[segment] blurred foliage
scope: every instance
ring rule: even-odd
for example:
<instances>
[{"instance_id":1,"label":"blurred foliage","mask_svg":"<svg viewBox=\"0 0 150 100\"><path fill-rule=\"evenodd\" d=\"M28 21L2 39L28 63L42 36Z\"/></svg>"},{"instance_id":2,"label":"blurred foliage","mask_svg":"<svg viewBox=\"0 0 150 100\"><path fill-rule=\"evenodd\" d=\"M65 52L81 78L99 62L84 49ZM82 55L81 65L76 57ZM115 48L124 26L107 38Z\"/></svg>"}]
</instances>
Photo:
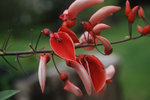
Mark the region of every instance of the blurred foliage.
<instances>
[{"instance_id":1,"label":"blurred foliage","mask_svg":"<svg viewBox=\"0 0 150 100\"><path fill-rule=\"evenodd\" d=\"M20 92L20 90L6 90L4 91L0 91L0 100L8 100L8 98L9 98L16 94Z\"/></svg>"},{"instance_id":2,"label":"blurred foliage","mask_svg":"<svg viewBox=\"0 0 150 100\"><path fill-rule=\"evenodd\" d=\"M61 20L59 19L59 15L75 0L0 0L0 38L1 42L0 43L0 48L4 40L5 35L8 29L12 29L13 33L8 45L13 44L7 51L17 51L30 50L29 46L30 40L30 29L33 29L33 36L34 46L38 36L40 32L43 28L49 28L53 31L57 31L57 30L61 24ZM113 45L114 51L117 54L122 57L122 65L119 79L122 84L123 92L123 96L124 100L149 100L150 94L149 89L150 80L149 82L150 64L149 60L150 58L150 46L149 48L150 37L148 36L137 40L131 41L124 43ZM124 14L124 8L125 0L105 0L104 4L97 5L89 8L80 13L77 19L77 25L72 29L77 33L79 37L82 32L80 21L87 21L93 13L97 11L100 8L106 5L121 5L122 9L120 12L118 12L112 16L107 18L104 22L112 27L110 29L103 31L102 36L107 37L110 41L114 41L122 39L128 35L128 29L127 22L126 18ZM19 78L27 77L33 72L37 72L38 68L38 61L35 56L27 58L20 58L20 61L28 74L27 76L22 72L17 63L14 57L7 57L8 60L19 69L19 71L15 71L6 64L4 60L0 57L0 90L8 89L12 89L12 83ZM150 7L145 5L148 5L150 1L144 0L129 0L132 2L132 6L138 4L142 5L145 10L146 16L149 22L150 13L149 12ZM38 49L50 49L49 43L49 39L42 35ZM140 25L144 26L144 23L138 19L134 24L133 31L134 35L138 35L136 28L137 23L140 23ZM77 53L86 52L83 50L78 48ZM52 64L51 62L48 65L49 68ZM61 59L57 59L58 63ZM92 51L95 52L97 51Z\"/></svg>"}]
</instances>

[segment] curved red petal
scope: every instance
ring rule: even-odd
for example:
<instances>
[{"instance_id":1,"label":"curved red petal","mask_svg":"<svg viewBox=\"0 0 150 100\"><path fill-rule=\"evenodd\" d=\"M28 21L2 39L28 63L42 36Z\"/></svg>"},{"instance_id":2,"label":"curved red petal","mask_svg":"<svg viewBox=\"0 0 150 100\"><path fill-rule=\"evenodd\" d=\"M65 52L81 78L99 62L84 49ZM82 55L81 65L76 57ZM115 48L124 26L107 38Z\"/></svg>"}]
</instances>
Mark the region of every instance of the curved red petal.
<instances>
[{"instance_id":1,"label":"curved red petal","mask_svg":"<svg viewBox=\"0 0 150 100\"><path fill-rule=\"evenodd\" d=\"M74 43L79 43L79 41L75 33L71 31L68 27L64 26L61 26L58 31L66 32L71 38L72 39Z\"/></svg>"},{"instance_id":2,"label":"curved red petal","mask_svg":"<svg viewBox=\"0 0 150 100\"><path fill-rule=\"evenodd\" d=\"M111 54L113 49L110 42L105 38L101 36L96 36L97 39L101 41L101 42L105 48L104 53L105 51L106 56L107 55Z\"/></svg>"},{"instance_id":3,"label":"curved red petal","mask_svg":"<svg viewBox=\"0 0 150 100\"><path fill-rule=\"evenodd\" d=\"M80 99L83 95L81 90L76 86L68 80L65 82L65 85L64 90L72 93L78 97L80 97Z\"/></svg>"},{"instance_id":4,"label":"curved red petal","mask_svg":"<svg viewBox=\"0 0 150 100\"><path fill-rule=\"evenodd\" d=\"M75 0L70 6L68 9L68 15L70 19L72 19L76 18L79 13L83 10L91 6L104 2L104 0Z\"/></svg>"},{"instance_id":5,"label":"curved red petal","mask_svg":"<svg viewBox=\"0 0 150 100\"><path fill-rule=\"evenodd\" d=\"M90 94L91 96L91 92L92 90L91 89L92 87L90 78L87 72L83 66L76 61L68 61L70 62L66 61L67 65L70 66L75 69L83 83L86 90L89 96Z\"/></svg>"},{"instance_id":6,"label":"curved red petal","mask_svg":"<svg viewBox=\"0 0 150 100\"><path fill-rule=\"evenodd\" d=\"M118 6L106 6L100 9L95 13L93 14L89 20L90 23L94 26L99 23L105 18L112 15L112 13L116 12L122 8Z\"/></svg>"},{"instance_id":7,"label":"curved red petal","mask_svg":"<svg viewBox=\"0 0 150 100\"><path fill-rule=\"evenodd\" d=\"M106 83L101 91L99 91L98 95L100 98L104 96L105 93L107 88L107 84Z\"/></svg>"},{"instance_id":8,"label":"curved red petal","mask_svg":"<svg viewBox=\"0 0 150 100\"><path fill-rule=\"evenodd\" d=\"M95 25L92 31L93 31L95 35L100 35L101 31L105 29L109 29L111 27L105 24L101 23L96 25Z\"/></svg>"},{"instance_id":9,"label":"curved red petal","mask_svg":"<svg viewBox=\"0 0 150 100\"><path fill-rule=\"evenodd\" d=\"M56 54L65 59L71 60L75 60L75 50L74 45L72 40L68 34L64 32L58 32L53 34L56 34L56 37L58 34L59 38L57 39L56 40L55 36L50 38L50 43L52 48Z\"/></svg>"},{"instance_id":10,"label":"curved red petal","mask_svg":"<svg viewBox=\"0 0 150 100\"><path fill-rule=\"evenodd\" d=\"M90 73L90 75L92 82L95 94L96 93L98 92L104 87L106 80L105 67L104 66L100 60L96 57L92 55L86 55L86 58L85 59L87 60Z\"/></svg>"},{"instance_id":11,"label":"curved red petal","mask_svg":"<svg viewBox=\"0 0 150 100\"><path fill-rule=\"evenodd\" d=\"M113 75L114 77L115 71L114 65L109 65L106 69L106 80L108 80L112 79Z\"/></svg>"}]
</instances>

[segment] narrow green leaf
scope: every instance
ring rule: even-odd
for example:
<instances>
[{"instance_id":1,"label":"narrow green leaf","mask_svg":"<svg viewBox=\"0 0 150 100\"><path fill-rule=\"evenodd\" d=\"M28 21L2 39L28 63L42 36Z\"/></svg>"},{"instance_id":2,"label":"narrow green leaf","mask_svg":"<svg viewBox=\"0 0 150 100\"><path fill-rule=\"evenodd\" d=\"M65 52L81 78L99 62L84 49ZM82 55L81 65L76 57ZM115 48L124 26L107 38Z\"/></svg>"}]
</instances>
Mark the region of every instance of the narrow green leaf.
<instances>
[{"instance_id":1,"label":"narrow green leaf","mask_svg":"<svg viewBox=\"0 0 150 100\"><path fill-rule=\"evenodd\" d=\"M20 92L20 90L3 90L5 91L0 91L0 100L6 100L12 96Z\"/></svg>"}]
</instances>

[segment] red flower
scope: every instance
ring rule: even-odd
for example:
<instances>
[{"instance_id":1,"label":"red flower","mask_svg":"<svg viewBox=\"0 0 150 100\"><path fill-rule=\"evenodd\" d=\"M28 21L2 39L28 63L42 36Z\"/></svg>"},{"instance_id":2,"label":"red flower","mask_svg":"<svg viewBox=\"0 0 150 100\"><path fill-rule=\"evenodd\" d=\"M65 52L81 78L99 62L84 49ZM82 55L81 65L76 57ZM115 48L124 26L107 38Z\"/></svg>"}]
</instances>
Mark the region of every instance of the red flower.
<instances>
[{"instance_id":1,"label":"red flower","mask_svg":"<svg viewBox=\"0 0 150 100\"><path fill-rule=\"evenodd\" d=\"M109 65L106 69L106 82L102 90L100 91L99 91L98 95L99 93L99 97L101 97L105 94L107 87L107 83L109 83L113 81L111 80L115 73L115 69L113 65Z\"/></svg>"},{"instance_id":2,"label":"red flower","mask_svg":"<svg viewBox=\"0 0 150 100\"><path fill-rule=\"evenodd\" d=\"M64 32L58 32L56 33L51 33L50 42L52 48L56 54L65 59L71 60L75 60L75 50L74 45L72 40L68 34Z\"/></svg>"},{"instance_id":3,"label":"red flower","mask_svg":"<svg viewBox=\"0 0 150 100\"><path fill-rule=\"evenodd\" d=\"M79 58L78 56L77 60L80 64L84 66L84 67L88 73L88 74L90 77L92 84L93 89L94 87L94 92L97 93L104 87L106 78L105 68L101 61L96 57L93 55L79 55Z\"/></svg>"},{"instance_id":4,"label":"red flower","mask_svg":"<svg viewBox=\"0 0 150 100\"><path fill-rule=\"evenodd\" d=\"M100 40L105 49L104 48L105 55L108 55L112 53L113 49L110 42L105 38L101 36L96 36L96 39Z\"/></svg>"},{"instance_id":5,"label":"red flower","mask_svg":"<svg viewBox=\"0 0 150 100\"><path fill-rule=\"evenodd\" d=\"M91 25L95 26L96 24L101 23L102 20L107 17L110 16L115 12L116 12L122 8L118 6L106 6L100 9L94 14L93 14L89 20L89 21L91 24Z\"/></svg>"},{"instance_id":6,"label":"red flower","mask_svg":"<svg viewBox=\"0 0 150 100\"><path fill-rule=\"evenodd\" d=\"M91 90L92 92L91 87L92 89L91 82L90 78L87 72L83 66L79 63L76 61L72 61L66 60L66 64L70 67L74 68L78 74L81 79L88 94L89 95L91 95Z\"/></svg>"},{"instance_id":7,"label":"red flower","mask_svg":"<svg viewBox=\"0 0 150 100\"><path fill-rule=\"evenodd\" d=\"M128 19L129 23L133 23L135 21L137 12L139 7L140 6L135 6L130 12L128 15Z\"/></svg>"},{"instance_id":8,"label":"red flower","mask_svg":"<svg viewBox=\"0 0 150 100\"><path fill-rule=\"evenodd\" d=\"M40 60L38 72L38 75L40 86L43 94L45 88L46 76L46 64L49 62L50 58L49 54L44 54L46 55L38 55L40 56Z\"/></svg>"},{"instance_id":9,"label":"red flower","mask_svg":"<svg viewBox=\"0 0 150 100\"><path fill-rule=\"evenodd\" d=\"M58 31L66 32L71 38L72 39L74 43L79 43L79 41L75 33L71 31L68 27L64 26L61 26Z\"/></svg>"},{"instance_id":10,"label":"red flower","mask_svg":"<svg viewBox=\"0 0 150 100\"><path fill-rule=\"evenodd\" d=\"M60 73L60 78L63 82L64 80L65 85L64 90L72 93L78 97L82 98L81 97L83 96L82 92L79 88L69 81L67 74L63 73Z\"/></svg>"},{"instance_id":11,"label":"red flower","mask_svg":"<svg viewBox=\"0 0 150 100\"><path fill-rule=\"evenodd\" d=\"M143 35L149 34L150 32L150 25L145 26L144 29L139 25L137 27L138 32L142 34Z\"/></svg>"}]
</instances>

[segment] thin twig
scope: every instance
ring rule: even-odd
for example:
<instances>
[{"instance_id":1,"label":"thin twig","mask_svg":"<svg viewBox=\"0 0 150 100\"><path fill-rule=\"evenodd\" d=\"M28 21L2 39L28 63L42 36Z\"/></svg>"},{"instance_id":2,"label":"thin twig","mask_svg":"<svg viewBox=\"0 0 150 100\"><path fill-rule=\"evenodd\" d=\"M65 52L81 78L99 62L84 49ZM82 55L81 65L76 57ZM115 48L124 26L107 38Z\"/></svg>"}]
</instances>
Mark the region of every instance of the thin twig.
<instances>
[{"instance_id":1,"label":"thin twig","mask_svg":"<svg viewBox=\"0 0 150 100\"><path fill-rule=\"evenodd\" d=\"M17 59L18 64L25 75L27 75L27 73L24 69L22 65L19 60L19 58L20 57L16 56L16 61Z\"/></svg>"},{"instance_id":2,"label":"thin twig","mask_svg":"<svg viewBox=\"0 0 150 100\"><path fill-rule=\"evenodd\" d=\"M16 52L6 52L3 54L4 53L0 54L0 56L5 56L3 55L8 56L20 55L33 54L35 53L33 51L20 51ZM142 37L146 35L140 35L138 36L133 37L130 39L125 39L117 41L111 42L111 44L115 44L122 43L128 41L137 39ZM84 45L76 46L75 49L77 49L85 47L91 47L96 45L94 44L82 44ZM51 53L51 55L54 51L52 49L50 50L37 50L36 53ZM100 43L95 46L98 46L103 45Z\"/></svg>"},{"instance_id":3,"label":"thin twig","mask_svg":"<svg viewBox=\"0 0 150 100\"><path fill-rule=\"evenodd\" d=\"M94 42L96 50L103 55L106 55L104 53L99 50L96 44L96 40L94 36L93 39L94 37Z\"/></svg>"},{"instance_id":4,"label":"thin twig","mask_svg":"<svg viewBox=\"0 0 150 100\"><path fill-rule=\"evenodd\" d=\"M5 60L6 64L7 62L9 66L10 65L13 69L18 70L15 66L13 66L4 56L0 56Z\"/></svg>"},{"instance_id":5,"label":"thin twig","mask_svg":"<svg viewBox=\"0 0 150 100\"><path fill-rule=\"evenodd\" d=\"M10 38L12 32L9 30L8 31L5 38L2 48L2 50L6 50L8 42Z\"/></svg>"},{"instance_id":6,"label":"thin twig","mask_svg":"<svg viewBox=\"0 0 150 100\"><path fill-rule=\"evenodd\" d=\"M38 38L35 46L35 50L37 50L37 47L42 34L42 32L40 32L40 34Z\"/></svg>"},{"instance_id":7,"label":"thin twig","mask_svg":"<svg viewBox=\"0 0 150 100\"><path fill-rule=\"evenodd\" d=\"M52 53L52 60L56 70L60 76L60 72L57 67L54 59L54 55Z\"/></svg>"},{"instance_id":8,"label":"thin twig","mask_svg":"<svg viewBox=\"0 0 150 100\"><path fill-rule=\"evenodd\" d=\"M30 33L30 43L33 48L33 30L31 28Z\"/></svg>"},{"instance_id":9,"label":"thin twig","mask_svg":"<svg viewBox=\"0 0 150 100\"><path fill-rule=\"evenodd\" d=\"M145 24L150 25L150 23L144 18L142 18Z\"/></svg>"}]
</instances>

